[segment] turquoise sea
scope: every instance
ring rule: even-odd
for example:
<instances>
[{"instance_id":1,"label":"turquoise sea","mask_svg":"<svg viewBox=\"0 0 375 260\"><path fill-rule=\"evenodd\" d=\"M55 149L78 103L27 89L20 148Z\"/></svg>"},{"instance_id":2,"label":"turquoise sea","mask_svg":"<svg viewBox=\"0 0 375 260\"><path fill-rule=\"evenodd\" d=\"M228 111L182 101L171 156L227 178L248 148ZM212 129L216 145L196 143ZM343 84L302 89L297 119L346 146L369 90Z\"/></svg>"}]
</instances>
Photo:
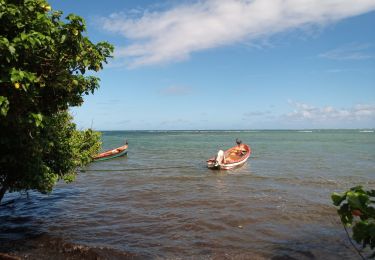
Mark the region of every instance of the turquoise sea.
<instances>
[{"instance_id":1,"label":"turquoise sea","mask_svg":"<svg viewBox=\"0 0 375 260\"><path fill-rule=\"evenodd\" d=\"M102 132L103 150L122 145L127 138L129 145L128 156L91 164L80 172L75 182L70 184L59 183L51 195L43 195L35 192L6 194L4 201L14 200L14 202L0 208L0 244L7 245L12 241L37 239L38 235L46 235L51 239L60 239L94 248L106 248L106 256L110 259L122 251L133 253L140 259L342 259L357 259L358 255L350 244L330 199L331 192L340 192L356 185L363 185L366 189L375 188L375 134L373 130L286 130L279 131L118 131ZM214 171L207 168L205 161L219 150L234 146L236 137L251 146L252 154L249 160L243 167L228 171Z\"/></svg>"}]
</instances>

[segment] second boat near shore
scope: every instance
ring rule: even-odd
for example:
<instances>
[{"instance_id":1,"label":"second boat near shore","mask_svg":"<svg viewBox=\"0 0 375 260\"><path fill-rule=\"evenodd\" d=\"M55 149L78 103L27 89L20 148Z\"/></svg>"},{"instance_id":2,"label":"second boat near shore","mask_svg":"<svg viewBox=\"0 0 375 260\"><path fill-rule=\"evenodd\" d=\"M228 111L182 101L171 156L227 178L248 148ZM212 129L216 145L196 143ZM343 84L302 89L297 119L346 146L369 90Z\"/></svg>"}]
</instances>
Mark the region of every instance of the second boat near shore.
<instances>
[{"instance_id":1,"label":"second boat near shore","mask_svg":"<svg viewBox=\"0 0 375 260\"><path fill-rule=\"evenodd\" d=\"M97 155L93 157L93 161L95 162L100 161L111 159L126 155L128 150L128 142L126 141L125 145L118 147L114 149L108 150Z\"/></svg>"}]
</instances>

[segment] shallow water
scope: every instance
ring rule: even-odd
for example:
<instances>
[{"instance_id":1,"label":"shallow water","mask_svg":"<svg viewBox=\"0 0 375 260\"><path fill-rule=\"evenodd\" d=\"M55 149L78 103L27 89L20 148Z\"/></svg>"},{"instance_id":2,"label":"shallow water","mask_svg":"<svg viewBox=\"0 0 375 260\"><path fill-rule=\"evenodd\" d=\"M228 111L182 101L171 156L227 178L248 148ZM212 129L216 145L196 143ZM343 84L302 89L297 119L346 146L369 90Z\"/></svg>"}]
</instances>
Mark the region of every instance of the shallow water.
<instances>
[{"instance_id":1,"label":"shallow water","mask_svg":"<svg viewBox=\"0 0 375 260\"><path fill-rule=\"evenodd\" d=\"M92 247L105 247L136 254L142 258L228 258L245 259L249 258L284 259L352 259L357 257L347 238L330 200L330 194L335 191L343 191L353 186L361 184L368 188L375 188L375 136L373 132L362 132L358 130L315 130L311 131L176 131L154 132L103 132L103 149L120 146L127 137L129 141L129 151L126 157L90 164L72 184L59 183L51 195L43 195L32 192L25 194L16 193L6 194L4 201L15 199L14 203L0 207L0 242L22 239L33 239L34 235L43 234ZM206 168L205 161L219 150L231 147L237 137L251 146L253 152L247 164L240 168L230 171L213 171Z\"/></svg>"}]
</instances>

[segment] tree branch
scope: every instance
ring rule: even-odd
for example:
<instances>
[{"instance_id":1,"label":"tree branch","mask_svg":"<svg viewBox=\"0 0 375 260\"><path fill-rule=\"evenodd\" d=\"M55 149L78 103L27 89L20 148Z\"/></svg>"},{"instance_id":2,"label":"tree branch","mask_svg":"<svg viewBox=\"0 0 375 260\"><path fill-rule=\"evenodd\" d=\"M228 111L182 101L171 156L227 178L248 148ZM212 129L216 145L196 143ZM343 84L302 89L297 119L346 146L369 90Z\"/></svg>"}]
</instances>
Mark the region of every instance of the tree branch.
<instances>
[{"instance_id":1,"label":"tree branch","mask_svg":"<svg viewBox=\"0 0 375 260\"><path fill-rule=\"evenodd\" d=\"M8 189L7 186L1 186L0 191L0 204L2 200L2 199L5 194L5 193L7 190Z\"/></svg>"}]
</instances>

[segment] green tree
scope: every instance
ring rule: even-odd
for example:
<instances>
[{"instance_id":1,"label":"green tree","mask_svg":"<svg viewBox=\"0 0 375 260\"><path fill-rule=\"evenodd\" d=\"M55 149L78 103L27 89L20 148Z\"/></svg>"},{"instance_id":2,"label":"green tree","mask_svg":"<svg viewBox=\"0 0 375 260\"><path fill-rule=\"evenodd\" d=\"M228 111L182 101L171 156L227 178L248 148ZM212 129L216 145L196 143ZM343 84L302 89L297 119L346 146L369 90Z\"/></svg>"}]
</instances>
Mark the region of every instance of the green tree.
<instances>
[{"instance_id":1,"label":"green tree","mask_svg":"<svg viewBox=\"0 0 375 260\"><path fill-rule=\"evenodd\" d=\"M86 30L85 22L81 17L71 14L64 19L60 11L52 11L50 5L44 0L0 0L0 147L0 202L6 190L13 191L35 189L41 192L50 192L57 180L73 181L77 167L90 163L92 155L96 153L100 146L100 134L89 130L78 132L67 109L72 106L80 106L83 102L83 96L94 92L99 86L99 78L86 74L90 71L99 71L111 56L114 48L107 42L92 43L84 34Z\"/></svg>"}]
</instances>

